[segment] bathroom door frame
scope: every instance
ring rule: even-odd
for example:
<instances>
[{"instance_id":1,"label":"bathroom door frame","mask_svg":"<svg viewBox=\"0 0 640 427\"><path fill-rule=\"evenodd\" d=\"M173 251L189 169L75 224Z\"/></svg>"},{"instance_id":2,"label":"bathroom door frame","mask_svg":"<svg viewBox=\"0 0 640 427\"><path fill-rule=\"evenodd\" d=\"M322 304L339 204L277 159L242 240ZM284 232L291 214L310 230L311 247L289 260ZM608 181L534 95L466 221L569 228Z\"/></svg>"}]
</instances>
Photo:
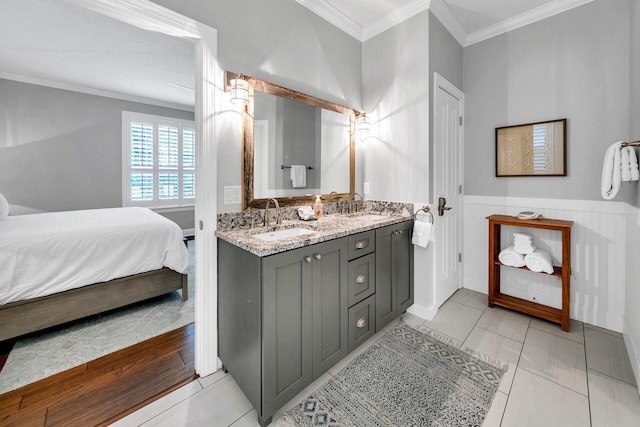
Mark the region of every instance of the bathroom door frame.
<instances>
[{"instance_id":1,"label":"bathroom door frame","mask_svg":"<svg viewBox=\"0 0 640 427\"><path fill-rule=\"evenodd\" d=\"M122 22L144 29L191 41L195 44L195 82L196 162L195 237L195 372L203 377L212 374L220 368L217 340L217 252L215 232L217 224L217 155L218 127L216 123L216 111L222 111L224 74L217 61L217 30L209 26L147 0L67 0L72 4L110 17Z\"/></svg>"},{"instance_id":2,"label":"bathroom door frame","mask_svg":"<svg viewBox=\"0 0 640 427\"><path fill-rule=\"evenodd\" d=\"M464 101L464 93L440 74L434 73L433 133L434 153L434 194L432 206L436 220L434 228L435 239L438 249L435 254L435 270L434 274L435 296L435 304L436 308L443 304L454 292L462 286L462 249L463 183ZM454 120L455 130L451 136L446 128L447 121L439 107L444 93L457 100L458 117L447 117ZM445 211L444 216L437 216L438 198L443 195L443 186L453 182L455 198L448 195L447 206L453 206L453 211ZM439 160L451 157L455 167L451 168L444 162ZM445 222L451 220L452 212L455 219L452 228L450 223ZM451 269L447 266L456 266ZM450 151L445 155L446 150Z\"/></svg>"}]
</instances>

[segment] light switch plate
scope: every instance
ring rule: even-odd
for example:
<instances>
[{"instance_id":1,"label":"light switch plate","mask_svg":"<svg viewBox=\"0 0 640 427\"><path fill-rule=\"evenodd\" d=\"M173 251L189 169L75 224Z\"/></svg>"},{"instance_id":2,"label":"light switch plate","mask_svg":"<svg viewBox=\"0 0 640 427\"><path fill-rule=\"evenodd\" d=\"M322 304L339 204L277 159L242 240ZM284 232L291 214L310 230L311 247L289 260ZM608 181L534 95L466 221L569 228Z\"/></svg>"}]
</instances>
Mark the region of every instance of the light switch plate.
<instances>
[{"instance_id":1,"label":"light switch plate","mask_svg":"<svg viewBox=\"0 0 640 427\"><path fill-rule=\"evenodd\" d=\"M224 205L237 204L241 204L241 186L224 186Z\"/></svg>"},{"instance_id":2,"label":"light switch plate","mask_svg":"<svg viewBox=\"0 0 640 427\"><path fill-rule=\"evenodd\" d=\"M370 194L370 183L368 182L364 182L363 185L363 193L366 194Z\"/></svg>"}]
</instances>

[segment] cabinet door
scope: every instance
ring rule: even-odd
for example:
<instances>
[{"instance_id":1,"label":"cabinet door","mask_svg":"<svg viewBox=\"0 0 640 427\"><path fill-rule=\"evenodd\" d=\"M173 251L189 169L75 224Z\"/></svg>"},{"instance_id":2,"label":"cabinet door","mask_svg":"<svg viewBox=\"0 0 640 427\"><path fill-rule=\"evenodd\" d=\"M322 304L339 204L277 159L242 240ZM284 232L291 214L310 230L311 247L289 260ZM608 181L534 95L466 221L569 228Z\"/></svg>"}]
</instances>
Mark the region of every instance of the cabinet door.
<instances>
[{"instance_id":1,"label":"cabinet door","mask_svg":"<svg viewBox=\"0 0 640 427\"><path fill-rule=\"evenodd\" d=\"M397 316L404 312L414 303L413 254L413 247L411 242L412 232L412 222L408 221L398 225L398 233L394 237L394 252L395 268L396 304Z\"/></svg>"},{"instance_id":2,"label":"cabinet door","mask_svg":"<svg viewBox=\"0 0 640 427\"><path fill-rule=\"evenodd\" d=\"M347 295L347 239L341 238L312 246L313 256L313 379L317 378L325 372L348 353L348 318Z\"/></svg>"},{"instance_id":3,"label":"cabinet door","mask_svg":"<svg viewBox=\"0 0 640 427\"><path fill-rule=\"evenodd\" d=\"M376 251L375 255L376 287L376 309L375 313L376 319L376 331L380 330L389 322L396 317L396 299L395 290L393 286L393 271L395 264L393 261L393 248L394 234L396 230L394 225L383 227L376 230Z\"/></svg>"},{"instance_id":4,"label":"cabinet door","mask_svg":"<svg viewBox=\"0 0 640 427\"><path fill-rule=\"evenodd\" d=\"M412 305L414 300L413 281L413 249L411 241L412 221L407 221L402 223L388 226L376 230L376 331L378 331Z\"/></svg>"},{"instance_id":5,"label":"cabinet door","mask_svg":"<svg viewBox=\"0 0 640 427\"><path fill-rule=\"evenodd\" d=\"M263 405L261 413L266 417L270 416L312 381L312 313L310 309L312 305L312 261L310 248L302 248L263 258L263 336L262 340L263 356Z\"/></svg>"}]
</instances>

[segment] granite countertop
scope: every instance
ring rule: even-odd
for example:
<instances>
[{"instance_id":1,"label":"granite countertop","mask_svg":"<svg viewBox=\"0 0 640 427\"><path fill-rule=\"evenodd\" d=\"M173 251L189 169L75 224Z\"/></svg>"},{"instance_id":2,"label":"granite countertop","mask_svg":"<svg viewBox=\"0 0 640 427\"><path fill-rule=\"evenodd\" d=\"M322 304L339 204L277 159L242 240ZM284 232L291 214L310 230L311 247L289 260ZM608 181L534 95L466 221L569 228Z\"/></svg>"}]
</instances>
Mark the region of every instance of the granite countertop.
<instances>
[{"instance_id":1,"label":"granite countertop","mask_svg":"<svg viewBox=\"0 0 640 427\"><path fill-rule=\"evenodd\" d=\"M413 215L405 209L401 212L388 213L384 212L367 211L349 214L338 214L324 215L321 219L313 221L291 220L283 220L281 225L266 227L219 229L215 233L217 237L261 257L270 255L362 232L413 219ZM290 228L304 228L314 231L314 234L285 238L273 241L265 241L252 236L252 235ZM386 218L375 220L366 220L357 218L368 214L384 215Z\"/></svg>"}]
</instances>

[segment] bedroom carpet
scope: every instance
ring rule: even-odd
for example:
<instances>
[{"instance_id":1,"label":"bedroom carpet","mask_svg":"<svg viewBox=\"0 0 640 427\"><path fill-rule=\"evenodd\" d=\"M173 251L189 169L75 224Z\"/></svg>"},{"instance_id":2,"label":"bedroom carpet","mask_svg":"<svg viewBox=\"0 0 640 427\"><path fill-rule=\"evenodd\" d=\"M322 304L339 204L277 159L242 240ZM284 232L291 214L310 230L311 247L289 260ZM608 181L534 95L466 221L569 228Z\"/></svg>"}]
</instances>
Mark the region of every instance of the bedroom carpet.
<instances>
[{"instance_id":1,"label":"bedroom carpet","mask_svg":"<svg viewBox=\"0 0 640 427\"><path fill-rule=\"evenodd\" d=\"M275 423L277 427L292 426L431 426L481 426L494 398L505 369L499 368L456 347L451 346L429 334L418 331L405 324L399 324L384 335L368 349L351 362L323 386L301 402L298 406L286 413Z\"/></svg>"},{"instance_id":2,"label":"bedroom carpet","mask_svg":"<svg viewBox=\"0 0 640 427\"><path fill-rule=\"evenodd\" d=\"M108 313L95 316L60 327L53 328L45 332L32 334L17 340L0 374L0 394L19 388L31 383L83 364L87 362L184 326L194 322L195 271L194 264L194 241L190 240L188 244L191 262L188 274L189 297L188 301L183 302L179 291L174 292Z\"/></svg>"}]
</instances>

